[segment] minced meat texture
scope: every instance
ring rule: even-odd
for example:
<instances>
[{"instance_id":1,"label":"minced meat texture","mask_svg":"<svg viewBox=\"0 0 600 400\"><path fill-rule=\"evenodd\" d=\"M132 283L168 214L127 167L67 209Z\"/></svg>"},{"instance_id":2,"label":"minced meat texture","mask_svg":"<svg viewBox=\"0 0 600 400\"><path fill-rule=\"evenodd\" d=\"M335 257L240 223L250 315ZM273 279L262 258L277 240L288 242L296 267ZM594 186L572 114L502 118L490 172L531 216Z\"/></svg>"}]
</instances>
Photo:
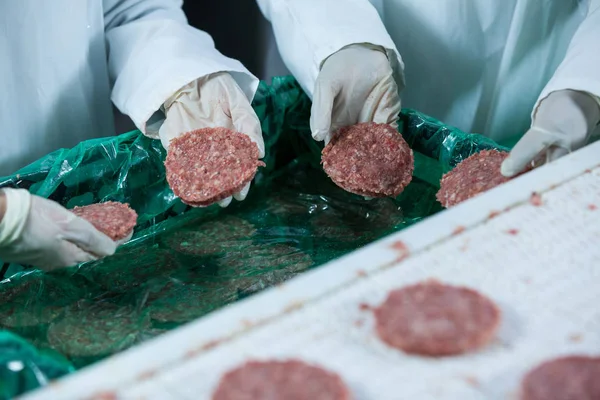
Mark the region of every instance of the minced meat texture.
<instances>
[{"instance_id":1,"label":"minced meat texture","mask_svg":"<svg viewBox=\"0 0 600 400\"><path fill-rule=\"evenodd\" d=\"M184 284L169 283L154 296L155 298L151 299L149 307L151 319L162 323L166 322L183 323L190 321L205 315L215 309L236 299L236 294L235 290L225 285L213 287Z\"/></svg>"},{"instance_id":2,"label":"minced meat texture","mask_svg":"<svg viewBox=\"0 0 600 400\"><path fill-rule=\"evenodd\" d=\"M109 201L110 202L99 203L81 207L76 207L71 210L74 214L90 222L98 230L108 236L113 240L117 241L126 238L133 230L137 222L137 213L126 204L117 202Z\"/></svg>"},{"instance_id":3,"label":"minced meat texture","mask_svg":"<svg viewBox=\"0 0 600 400\"><path fill-rule=\"evenodd\" d=\"M520 400L600 400L600 357L576 356L566 356L543 363L528 373L522 382Z\"/></svg>"},{"instance_id":4,"label":"minced meat texture","mask_svg":"<svg viewBox=\"0 0 600 400\"><path fill-rule=\"evenodd\" d=\"M322 151L322 162L324 170L334 183L348 192L370 197L397 197L411 181L414 167L414 160L412 151L399 132L389 125L370 122L341 128L334 135L331 141Z\"/></svg>"},{"instance_id":5,"label":"minced meat texture","mask_svg":"<svg viewBox=\"0 0 600 400\"><path fill-rule=\"evenodd\" d=\"M460 354L482 347L490 341L497 330L500 319L500 311L493 302L479 293L469 288L446 285L435 281L427 281L392 291L382 305L375 310L376 328L379 336L387 344L408 353L430 356L442 356Z\"/></svg>"},{"instance_id":6,"label":"minced meat texture","mask_svg":"<svg viewBox=\"0 0 600 400\"><path fill-rule=\"evenodd\" d=\"M146 314L140 313L132 306L125 305L121 306L107 301L94 302L85 300L81 300L66 309L64 315L50 324L47 333L47 338L52 348L65 355L76 357L82 357L103 356L115 353L133 345L137 340L140 331L148 327L149 319Z\"/></svg>"},{"instance_id":7,"label":"minced meat texture","mask_svg":"<svg viewBox=\"0 0 600 400\"><path fill-rule=\"evenodd\" d=\"M259 161L259 148L247 135L224 128L205 128L186 133L170 142L168 154L165 163L167 173L166 178L172 190L184 203L196 207L207 206L224 199L243 189L245 185L252 181L259 166L265 166L263 162Z\"/></svg>"},{"instance_id":8,"label":"minced meat texture","mask_svg":"<svg viewBox=\"0 0 600 400\"><path fill-rule=\"evenodd\" d=\"M73 298L79 298L82 288L69 282L56 279L48 275L38 276L31 274L13 282L7 282L0 285L0 327L19 328L30 327L49 323L59 315L64 307L71 303Z\"/></svg>"},{"instance_id":9,"label":"minced meat texture","mask_svg":"<svg viewBox=\"0 0 600 400\"><path fill-rule=\"evenodd\" d=\"M211 220L179 230L168 236L163 235L163 240L167 247L180 253L198 256L219 254L234 249L244 248L252 243L252 239L257 230L253 224L241 218L230 215L224 215L217 219Z\"/></svg>"},{"instance_id":10,"label":"minced meat texture","mask_svg":"<svg viewBox=\"0 0 600 400\"><path fill-rule=\"evenodd\" d=\"M508 153L495 150L484 150L469 157L461 162L452 170L443 176L440 183L440 188L436 196L438 200L444 207L449 208L502 184L509 181L511 178L504 177L500 171L502 162L508 157Z\"/></svg>"},{"instance_id":11,"label":"minced meat texture","mask_svg":"<svg viewBox=\"0 0 600 400\"><path fill-rule=\"evenodd\" d=\"M300 361L290 360L286 361L251 361L229 372L223 376L212 398L214 400L272 400L276 399L295 400L350 400L351 396L342 379L336 374Z\"/></svg>"}]
</instances>

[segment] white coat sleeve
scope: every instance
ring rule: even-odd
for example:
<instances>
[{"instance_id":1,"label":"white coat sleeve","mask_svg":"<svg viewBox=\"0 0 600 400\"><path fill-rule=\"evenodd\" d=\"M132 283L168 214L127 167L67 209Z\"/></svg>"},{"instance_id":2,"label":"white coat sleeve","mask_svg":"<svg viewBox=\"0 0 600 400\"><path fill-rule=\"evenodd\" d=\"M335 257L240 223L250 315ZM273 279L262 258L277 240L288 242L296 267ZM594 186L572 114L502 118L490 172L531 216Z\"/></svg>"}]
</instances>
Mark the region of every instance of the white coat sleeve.
<instances>
[{"instance_id":1,"label":"white coat sleeve","mask_svg":"<svg viewBox=\"0 0 600 400\"><path fill-rule=\"evenodd\" d=\"M532 121L540 104L551 92L567 89L586 92L593 96L600 102L600 0L590 0L587 16L582 22L573 36L563 60L548 83L543 90L537 101L532 113Z\"/></svg>"},{"instance_id":2,"label":"white coat sleeve","mask_svg":"<svg viewBox=\"0 0 600 400\"><path fill-rule=\"evenodd\" d=\"M107 46L109 73L112 85L112 101L121 112L129 116L140 130L152 137L157 137L157 132L147 132L146 123L160 109L164 102L178 90L194 80L213 73L226 71L230 72L247 97L251 101L260 82L238 61L226 57L216 50L211 36L188 25L182 6L183 0L103 0L105 30Z\"/></svg>"},{"instance_id":3,"label":"white coat sleeve","mask_svg":"<svg viewBox=\"0 0 600 400\"><path fill-rule=\"evenodd\" d=\"M395 79L400 90L404 87L404 66L400 55L374 6L367 0L256 0L263 14L272 24L279 50L286 65L298 81L306 93L312 98L315 81L324 61L332 54L349 45L356 44L365 44L379 46L385 49L395 74Z\"/></svg>"}]
</instances>

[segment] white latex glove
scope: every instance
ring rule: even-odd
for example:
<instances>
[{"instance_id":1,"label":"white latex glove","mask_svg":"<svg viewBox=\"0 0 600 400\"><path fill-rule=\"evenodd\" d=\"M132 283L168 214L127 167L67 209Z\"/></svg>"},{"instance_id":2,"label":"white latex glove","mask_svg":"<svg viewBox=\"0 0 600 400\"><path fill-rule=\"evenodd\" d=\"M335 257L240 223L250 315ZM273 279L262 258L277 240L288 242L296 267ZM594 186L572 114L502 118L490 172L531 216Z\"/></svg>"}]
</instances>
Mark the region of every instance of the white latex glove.
<instances>
[{"instance_id":1,"label":"white latex glove","mask_svg":"<svg viewBox=\"0 0 600 400\"><path fill-rule=\"evenodd\" d=\"M265 154L265 148L260 121L253 109L248 99L230 74L226 72L220 72L199 79L187 85L166 101L164 107L166 119L159 131L159 136L164 147L168 150L169 142L184 133L194 130L209 127L224 127L248 135L253 142L257 144L259 151L259 158L263 158ZM245 199L251 186L249 182L241 191L232 195L235 199L241 201ZM219 202L219 206L226 207L231 203L232 198L230 197Z\"/></svg>"},{"instance_id":2,"label":"white latex glove","mask_svg":"<svg viewBox=\"0 0 600 400\"><path fill-rule=\"evenodd\" d=\"M16 262L37 267L46 270L52 270L57 268L71 266L114 254L117 244L107 236L99 232L87 221L77 216L53 201L34 195L23 189L2 189L0 193L6 201L6 211L0 223L0 259L6 262Z\"/></svg>"},{"instance_id":3,"label":"white latex glove","mask_svg":"<svg viewBox=\"0 0 600 400\"><path fill-rule=\"evenodd\" d=\"M523 171L526 167L538 162L542 163L553 161L586 145L600 119L600 106L597 99L588 93L569 90L560 90L552 93L540 103L531 127L514 147L509 156L503 163L501 167L501 173L507 177L511 177Z\"/></svg>"},{"instance_id":4,"label":"white latex glove","mask_svg":"<svg viewBox=\"0 0 600 400\"><path fill-rule=\"evenodd\" d=\"M323 141L328 144L333 134L338 128L363 122L387 123L397 128L397 121L401 108L401 100L398 92L398 88L393 76L393 70L384 50L373 46L361 45L353 45L343 49L332 55L325 61L315 83L310 123L313 138L318 141Z\"/></svg>"}]
</instances>

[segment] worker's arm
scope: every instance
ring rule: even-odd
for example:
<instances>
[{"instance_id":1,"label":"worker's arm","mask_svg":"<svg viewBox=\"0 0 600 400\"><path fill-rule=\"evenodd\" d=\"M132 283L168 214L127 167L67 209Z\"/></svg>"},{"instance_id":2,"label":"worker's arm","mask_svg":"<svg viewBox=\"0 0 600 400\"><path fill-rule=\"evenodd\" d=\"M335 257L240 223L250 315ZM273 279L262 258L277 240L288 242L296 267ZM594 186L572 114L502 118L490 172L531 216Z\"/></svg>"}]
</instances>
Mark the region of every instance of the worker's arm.
<instances>
[{"instance_id":1,"label":"worker's arm","mask_svg":"<svg viewBox=\"0 0 600 400\"><path fill-rule=\"evenodd\" d=\"M212 38L206 33L189 26L182 8L183 0L103 0L105 15L105 24L110 78L113 83L112 100L122 113L129 115L135 124L142 132L151 134L158 138L157 131L147 132L147 125L149 118L160 109L166 101L180 89L195 80L217 72L228 71L248 100L252 100L259 82L239 61L226 57L216 50Z\"/></svg>"},{"instance_id":2,"label":"worker's arm","mask_svg":"<svg viewBox=\"0 0 600 400\"><path fill-rule=\"evenodd\" d=\"M310 124L313 138L326 143L331 139L333 132L340 127L363 122L389 123L395 126L401 107L399 91L404 87L403 66L402 60L377 11L368 0L257 0L262 12L272 24L279 49L285 63L308 95L313 99Z\"/></svg>"},{"instance_id":3,"label":"worker's arm","mask_svg":"<svg viewBox=\"0 0 600 400\"><path fill-rule=\"evenodd\" d=\"M32 195L25 189L0 189L0 260L7 262L14 262L38 267L47 270L75 265L79 263L94 260L100 257L111 255L115 252L117 244L108 237L95 229L89 222L78 217L55 202L38 196Z\"/></svg>"},{"instance_id":4,"label":"worker's arm","mask_svg":"<svg viewBox=\"0 0 600 400\"><path fill-rule=\"evenodd\" d=\"M516 145L503 165L502 172L507 176L512 176L520 172L533 161L552 161L568 153L586 145L600 120L600 0L591 0L587 16L581 24L573 37L563 60L539 97L532 112L532 127Z\"/></svg>"},{"instance_id":5,"label":"worker's arm","mask_svg":"<svg viewBox=\"0 0 600 400\"><path fill-rule=\"evenodd\" d=\"M399 86L403 86L403 65L402 60L377 11L368 0L256 0L264 16L272 23L279 50L286 65L306 92L312 97L316 80L324 61L331 55L347 46L355 44L367 44L383 48L394 70L396 80Z\"/></svg>"},{"instance_id":6,"label":"worker's arm","mask_svg":"<svg viewBox=\"0 0 600 400\"><path fill-rule=\"evenodd\" d=\"M259 82L239 61L226 57L217 51L210 35L188 25L180 0L104 0L105 26L108 50L109 72L113 84L112 99L121 112L129 116L140 130L148 136L162 141L166 149L170 140L188 131L202 128L219 126L233 129L246 134L258 145L261 157L265 155L260 122L250 104L253 98ZM232 196L239 200L244 199L249 189L248 184L244 189ZM223 207L230 203L231 197L220 202Z\"/></svg>"}]
</instances>

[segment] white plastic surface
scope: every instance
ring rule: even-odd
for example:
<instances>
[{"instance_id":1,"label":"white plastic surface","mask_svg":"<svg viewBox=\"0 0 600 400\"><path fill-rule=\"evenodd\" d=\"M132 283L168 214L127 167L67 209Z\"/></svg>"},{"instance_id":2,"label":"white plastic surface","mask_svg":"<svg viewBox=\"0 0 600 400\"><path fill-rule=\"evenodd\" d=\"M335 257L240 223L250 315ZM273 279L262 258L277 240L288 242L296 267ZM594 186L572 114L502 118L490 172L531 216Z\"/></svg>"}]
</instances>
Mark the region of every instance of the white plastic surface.
<instances>
[{"instance_id":1,"label":"white plastic surface","mask_svg":"<svg viewBox=\"0 0 600 400\"><path fill-rule=\"evenodd\" d=\"M249 359L296 358L318 364L340 374L357 400L414 399L516 399L519 382L526 371L542 361L563 354L600 354L600 167L600 142L547 166L539 169L450 210L293 280L283 286L266 291L84 370L49 387L25 397L29 399L73 399L101 393L128 399L209 399L222 374ZM406 355L381 343L373 331L373 319L370 312L361 310L360 304L379 305L389 290L432 277L450 283L472 287L491 297L503 310L503 321L496 340L481 351L462 356L433 359ZM542 192L542 206L534 206L529 199L533 191Z\"/></svg>"}]
</instances>

